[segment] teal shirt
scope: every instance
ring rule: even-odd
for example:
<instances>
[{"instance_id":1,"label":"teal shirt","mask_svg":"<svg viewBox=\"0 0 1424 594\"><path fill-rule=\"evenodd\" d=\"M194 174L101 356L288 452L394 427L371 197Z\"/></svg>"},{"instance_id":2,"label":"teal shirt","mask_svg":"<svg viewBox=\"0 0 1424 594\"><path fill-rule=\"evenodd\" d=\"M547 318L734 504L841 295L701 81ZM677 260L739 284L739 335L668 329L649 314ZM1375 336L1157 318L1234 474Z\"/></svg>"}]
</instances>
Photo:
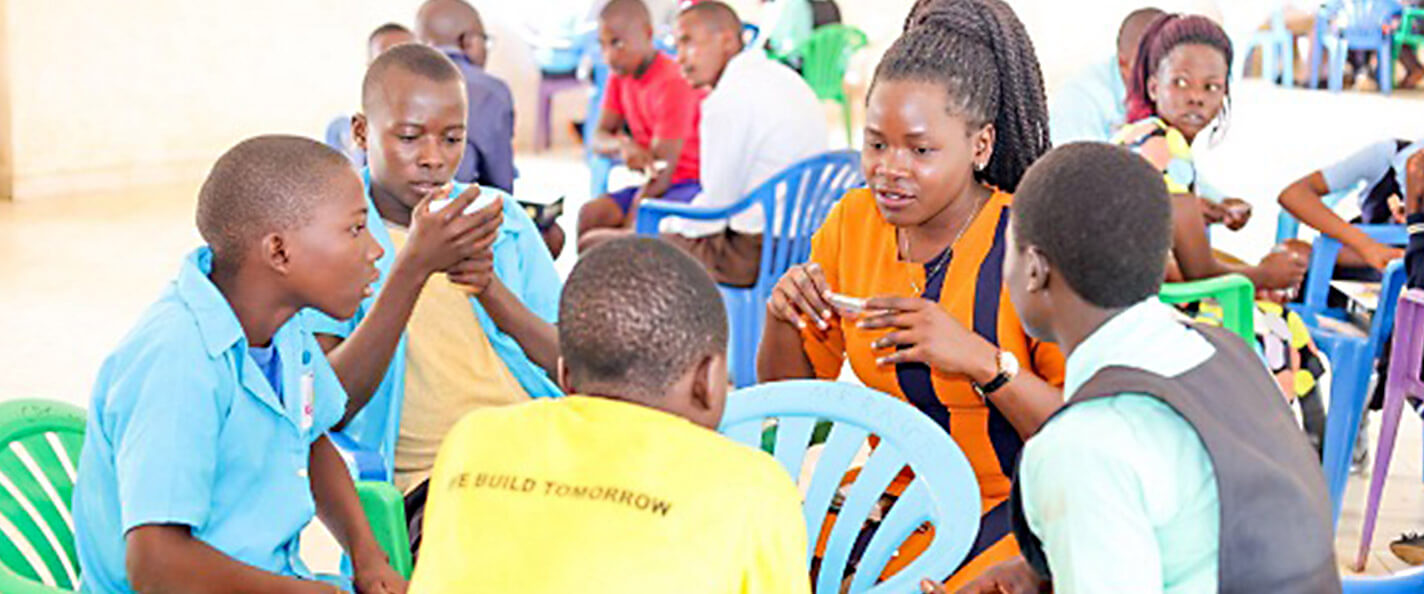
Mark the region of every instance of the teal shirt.
<instances>
[{"instance_id":1,"label":"teal shirt","mask_svg":"<svg viewBox=\"0 0 1424 594\"><path fill-rule=\"evenodd\" d=\"M1052 144L1056 146L1078 141L1108 142L1120 127L1126 123L1126 91L1115 56L1088 67L1066 82L1049 98L1049 125Z\"/></svg>"},{"instance_id":2,"label":"teal shirt","mask_svg":"<svg viewBox=\"0 0 1424 594\"><path fill-rule=\"evenodd\" d=\"M202 247L187 257L177 278L102 364L93 390L72 502L75 539L84 592L131 593L127 572L125 535L132 529L152 524L178 524L190 527L193 536L229 558L273 574L311 578L300 558L300 533L314 517L315 507L308 472L311 444L343 417L346 395L301 315L286 321L271 339L273 356L281 361L270 381L252 355L238 318L210 278L212 252Z\"/></svg>"},{"instance_id":3,"label":"teal shirt","mask_svg":"<svg viewBox=\"0 0 1424 594\"><path fill-rule=\"evenodd\" d=\"M534 315L551 324L557 323L558 305L562 284L547 247L533 221L515 199L499 189L481 186L481 192L503 196L503 220L492 248L495 275ZM343 428L342 433L365 449L381 453L387 466L387 472L391 472L404 388L406 351L403 333L383 380L365 407ZM529 358L515 339L497 326L475 297L470 297L471 306L491 346L529 396L536 398L562 396L553 378ZM378 295L390 274L397 252L370 194L370 171L362 170L368 209L368 228L385 252L377 262L380 278L373 286ZM363 302L351 320L335 320L310 308L303 313L314 333L345 337L351 334L374 306L375 294ZM466 184L454 183L450 195L455 196L467 189Z\"/></svg>"},{"instance_id":4,"label":"teal shirt","mask_svg":"<svg viewBox=\"0 0 1424 594\"><path fill-rule=\"evenodd\" d=\"M1155 593L1217 592L1219 507L1215 475L1208 453L1194 429L1171 408L1149 395L1122 394L1077 405L1056 418L1026 443L1019 474L1026 520L1043 543L1057 594L1112 592ZM1201 335L1180 323L1177 313L1154 297L1128 308L1101 326L1070 355L1066 363L1065 394L1073 394L1099 370L1109 366L1133 367L1173 378L1208 360L1216 351Z\"/></svg>"},{"instance_id":5,"label":"teal shirt","mask_svg":"<svg viewBox=\"0 0 1424 594\"><path fill-rule=\"evenodd\" d=\"M765 34L770 48L776 55L785 56L796 49L812 35L814 22L810 0L776 0L776 13L770 29Z\"/></svg>"}]
</instances>

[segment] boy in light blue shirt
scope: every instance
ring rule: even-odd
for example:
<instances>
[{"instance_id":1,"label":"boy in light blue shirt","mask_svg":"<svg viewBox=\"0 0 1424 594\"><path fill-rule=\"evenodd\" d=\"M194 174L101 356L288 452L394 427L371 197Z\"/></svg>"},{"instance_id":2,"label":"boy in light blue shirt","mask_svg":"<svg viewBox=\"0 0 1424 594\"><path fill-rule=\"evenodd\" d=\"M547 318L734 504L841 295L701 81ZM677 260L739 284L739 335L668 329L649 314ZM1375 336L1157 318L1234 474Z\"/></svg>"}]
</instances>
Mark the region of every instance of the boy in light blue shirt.
<instances>
[{"instance_id":1,"label":"boy in light blue shirt","mask_svg":"<svg viewBox=\"0 0 1424 594\"><path fill-rule=\"evenodd\" d=\"M311 140L289 136L263 136L242 142L218 159L199 194L197 224L206 244L186 258L177 278L103 364L94 389L73 501L76 542L85 592L176 591L204 582L214 591L331 592L336 586L316 581L299 558L299 534L319 514L353 560L356 587L364 592L402 592L405 583L392 571L369 529L345 465L325 433L342 419L346 397L312 334L295 313L310 306L336 317L351 317L375 278L374 262L383 252L365 228L366 214L359 181L342 155Z\"/></svg>"},{"instance_id":2,"label":"boy in light blue shirt","mask_svg":"<svg viewBox=\"0 0 1424 594\"><path fill-rule=\"evenodd\" d=\"M1058 594L1088 593L1339 592L1330 509L1318 460L1258 357L1240 337L1223 329L1192 325L1157 299L1171 242L1171 205L1159 173L1125 149L1100 143L1071 143L1048 152L1028 170L1018 188L1004 265L1006 290L1029 335L1059 344L1067 356L1064 404L1025 446L1012 494L1015 533L1023 556L987 571L967 592L1032 591L1047 581Z\"/></svg>"}]
</instances>

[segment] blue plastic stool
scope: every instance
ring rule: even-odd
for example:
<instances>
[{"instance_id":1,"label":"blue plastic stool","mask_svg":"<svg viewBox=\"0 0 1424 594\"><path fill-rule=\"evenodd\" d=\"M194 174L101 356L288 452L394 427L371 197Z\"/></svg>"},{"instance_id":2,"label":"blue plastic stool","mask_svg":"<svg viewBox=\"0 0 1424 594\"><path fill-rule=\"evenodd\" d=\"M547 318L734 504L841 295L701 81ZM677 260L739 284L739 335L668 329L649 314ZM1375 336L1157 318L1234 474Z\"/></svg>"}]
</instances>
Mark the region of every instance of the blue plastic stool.
<instances>
[{"instance_id":1,"label":"blue plastic stool","mask_svg":"<svg viewBox=\"0 0 1424 594\"><path fill-rule=\"evenodd\" d=\"M760 447L763 428L774 420L777 431L772 453L793 478L799 477L814 427L822 419L834 423L815 468L803 505L808 534L808 565L812 557L834 497L852 461L872 434L880 440L858 475L838 513L823 553L815 593L832 594L840 591L842 575L865 518L903 468L913 470L914 478L882 521L861 558L848 592L881 594L916 592L921 578L943 580L955 570L967 554L978 532L980 505L978 482L967 460L950 436L921 411L889 395L853 384L813 380L796 380L759 385L730 394L720 429L728 437L752 447ZM903 541L925 522L935 526L935 539L925 551L895 575L878 585L874 584Z\"/></svg>"},{"instance_id":2,"label":"blue plastic stool","mask_svg":"<svg viewBox=\"0 0 1424 594\"><path fill-rule=\"evenodd\" d=\"M1236 44L1235 54L1234 75L1238 80L1244 76L1246 64L1251 48L1259 49L1262 57L1261 78L1290 88L1294 82L1294 59L1295 45L1294 36L1285 28L1283 8L1272 12L1269 29L1252 31L1242 36L1232 43Z\"/></svg>"},{"instance_id":3,"label":"blue plastic stool","mask_svg":"<svg viewBox=\"0 0 1424 594\"><path fill-rule=\"evenodd\" d=\"M775 231L763 237L760 267L756 283L750 288L720 287L731 323L729 344L732 379L735 386L746 387L756 383L756 356L765 315L765 305L775 284L792 265L803 263L809 258L811 237L820 226L834 204L848 190L864 183L859 170L859 153L844 150L825 153L802 161L777 174L735 204L719 208L703 208L661 200L645 200L640 203L636 223L637 234L656 235L664 218L674 217L698 220L723 220L758 205L767 216L768 228Z\"/></svg>"},{"instance_id":4,"label":"blue plastic stool","mask_svg":"<svg viewBox=\"0 0 1424 594\"><path fill-rule=\"evenodd\" d=\"M1331 92L1340 92L1343 87L1344 67L1349 50L1373 50L1378 52L1378 77L1381 93L1388 94L1392 92L1394 71L1393 36L1384 32L1384 27L1402 8L1397 0L1346 0L1339 5L1338 17L1340 22L1334 27L1317 27L1320 44L1330 52L1329 88Z\"/></svg>"}]
</instances>

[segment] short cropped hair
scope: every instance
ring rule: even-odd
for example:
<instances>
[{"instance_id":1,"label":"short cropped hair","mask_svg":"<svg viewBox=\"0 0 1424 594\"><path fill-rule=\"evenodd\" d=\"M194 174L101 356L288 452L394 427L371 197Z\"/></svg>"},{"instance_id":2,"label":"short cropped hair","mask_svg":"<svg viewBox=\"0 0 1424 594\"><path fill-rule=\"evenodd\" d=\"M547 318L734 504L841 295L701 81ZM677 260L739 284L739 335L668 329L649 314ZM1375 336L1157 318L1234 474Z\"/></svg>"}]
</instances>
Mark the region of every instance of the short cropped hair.
<instances>
[{"instance_id":1,"label":"short cropped hair","mask_svg":"<svg viewBox=\"0 0 1424 594\"><path fill-rule=\"evenodd\" d=\"M393 22L388 22L373 30L368 37L368 43L383 35L393 33L403 33L409 35L413 34L406 26Z\"/></svg>"},{"instance_id":2,"label":"short cropped hair","mask_svg":"<svg viewBox=\"0 0 1424 594\"><path fill-rule=\"evenodd\" d=\"M678 248L657 238L631 237L610 241L584 254L571 273L561 295L558 331L564 364L572 389L656 400L703 356L725 352L728 332L727 316L716 285L700 264Z\"/></svg>"},{"instance_id":3,"label":"short cropped hair","mask_svg":"<svg viewBox=\"0 0 1424 594\"><path fill-rule=\"evenodd\" d=\"M1083 142L1066 144L1049 151L1027 171L1014 197L1012 223L1018 247L1036 246L1078 296L1094 306L1111 309L1128 306L1158 293L1163 279L1166 259L1172 243L1172 206L1161 173L1128 149L1103 143Z\"/></svg>"},{"instance_id":4,"label":"short cropped hair","mask_svg":"<svg viewBox=\"0 0 1424 594\"><path fill-rule=\"evenodd\" d=\"M649 10L643 0L609 0L599 12L599 21L615 18L630 18L636 23L651 24L652 18Z\"/></svg>"},{"instance_id":5,"label":"short cropped hair","mask_svg":"<svg viewBox=\"0 0 1424 594\"><path fill-rule=\"evenodd\" d=\"M244 140L223 154L213 166L199 192L196 221L201 236L213 252L215 260L223 265L237 266L255 241L270 233L297 228L310 222L315 204L328 191L335 176L342 172L350 173L350 165L344 156L321 143L304 137L285 135L265 135Z\"/></svg>"},{"instance_id":6,"label":"short cropped hair","mask_svg":"<svg viewBox=\"0 0 1424 594\"><path fill-rule=\"evenodd\" d=\"M462 79L462 74L451 59L438 50L421 44L402 44L391 48L375 59L367 69L362 86L362 110L368 112L372 109L387 74L393 69L397 69L414 74L435 82L446 82Z\"/></svg>"},{"instance_id":7,"label":"short cropped hair","mask_svg":"<svg viewBox=\"0 0 1424 594\"><path fill-rule=\"evenodd\" d=\"M697 18L699 23L711 30L740 32L743 24L733 9L725 3L718 0L704 0L695 4L689 5L680 12L679 16L689 16Z\"/></svg>"}]
</instances>

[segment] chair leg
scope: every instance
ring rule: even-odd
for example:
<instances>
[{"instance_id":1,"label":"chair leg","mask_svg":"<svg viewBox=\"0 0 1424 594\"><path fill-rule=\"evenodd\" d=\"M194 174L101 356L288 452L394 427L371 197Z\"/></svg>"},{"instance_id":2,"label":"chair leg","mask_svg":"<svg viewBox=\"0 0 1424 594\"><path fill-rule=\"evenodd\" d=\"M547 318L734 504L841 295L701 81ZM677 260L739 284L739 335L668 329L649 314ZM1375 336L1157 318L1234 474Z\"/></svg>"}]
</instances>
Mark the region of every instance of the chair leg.
<instances>
[{"instance_id":1,"label":"chair leg","mask_svg":"<svg viewBox=\"0 0 1424 594\"><path fill-rule=\"evenodd\" d=\"M1379 77L1381 93L1387 95L1391 94L1393 89L1394 61L1394 56L1392 50L1392 43L1386 39L1378 51L1379 67Z\"/></svg>"},{"instance_id":2,"label":"chair leg","mask_svg":"<svg viewBox=\"0 0 1424 594\"><path fill-rule=\"evenodd\" d=\"M1338 339L1330 353L1334 377L1331 383L1331 400L1327 416L1326 435L1323 459L1323 468L1332 505L1332 520L1337 522L1342 505L1344 491L1348 478L1352 451L1363 412L1367 389L1369 364L1364 345L1354 340Z\"/></svg>"},{"instance_id":3,"label":"chair leg","mask_svg":"<svg viewBox=\"0 0 1424 594\"><path fill-rule=\"evenodd\" d=\"M552 94L544 83L540 83L538 91L538 118L536 124L536 136L535 145L538 150L548 150L551 146L551 126Z\"/></svg>"},{"instance_id":4,"label":"chair leg","mask_svg":"<svg viewBox=\"0 0 1424 594\"><path fill-rule=\"evenodd\" d=\"M1330 54L1328 58L1330 62L1328 87L1331 92L1340 92L1343 88L1344 67L1346 62L1346 55L1348 52L1348 47L1343 43L1332 43L1328 45Z\"/></svg>"},{"instance_id":5,"label":"chair leg","mask_svg":"<svg viewBox=\"0 0 1424 594\"><path fill-rule=\"evenodd\" d=\"M1407 361L1400 360L1407 357L1408 349L1397 348L1394 352L1394 359L1391 363L1382 414L1380 433L1370 484L1361 539L1356 559L1356 571L1363 571L1368 553L1371 546L1378 510L1394 447L1399 421L1402 413L1407 374L1412 365Z\"/></svg>"},{"instance_id":6,"label":"chair leg","mask_svg":"<svg viewBox=\"0 0 1424 594\"><path fill-rule=\"evenodd\" d=\"M850 148L854 149L852 127L852 120L850 108L850 104L848 99L843 98L838 100L841 108L846 135L847 145Z\"/></svg>"}]
</instances>

